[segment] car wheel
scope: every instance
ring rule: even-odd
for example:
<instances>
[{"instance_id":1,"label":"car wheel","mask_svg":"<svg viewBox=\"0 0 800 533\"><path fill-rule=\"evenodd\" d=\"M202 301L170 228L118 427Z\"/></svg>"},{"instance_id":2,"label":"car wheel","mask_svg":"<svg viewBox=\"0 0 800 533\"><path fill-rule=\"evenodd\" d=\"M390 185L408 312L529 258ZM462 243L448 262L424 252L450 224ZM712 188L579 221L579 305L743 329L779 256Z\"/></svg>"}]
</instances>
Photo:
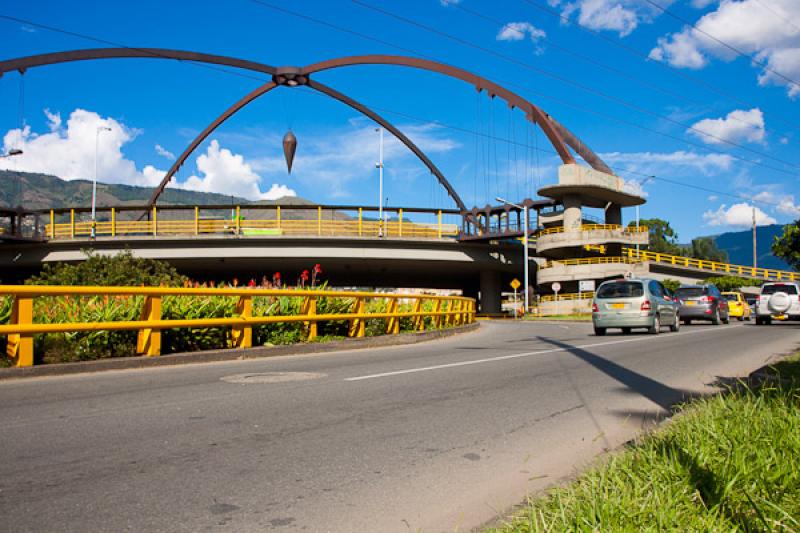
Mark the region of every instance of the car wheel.
<instances>
[{"instance_id":1,"label":"car wheel","mask_svg":"<svg viewBox=\"0 0 800 533\"><path fill-rule=\"evenodd\" d=\"M730 322L730 316L726 316L722 321L725 324L729 324Z\"/></svg>"},{"instance_id":2,"label":"car wheel","mask_svg":"<svg viewBox=\"0 0 800 533\"><path fill-rule=\"evenodd\" d=\"M767 325L771 325L772 321L772 318L770 317L765 317L764 320L764 324Z\"/></svg>"},{"instance_id":3,"label":"car wheel","mask_svg":"<svg viewBox=\"0 0 800 533\"><path fill-rule=\"evenodd\" d=\"M595 336L604 336L606 333L606 328L596 327L594 329Z\"/></svg>"},{"instance_id":4,"label":"car wheel","mask_svg":"<svg viewBox=\"0 0 800 533\"><path fill-rule=\"evenodd\" d=\"M738 317L737 316L738 321L742 322L743 321L746 319L742 316Z\"/></svg>"},{"instance_id":5,"label":"car wheel","mask_svg":"<svg viewBox=\"0 0 800 533\"><path fill-rule=\"evenodd\" d=\"M720 318L719 309L717 308L714 316L712 319L712 324L715 325L719 325L721 321L720 322Z\"/></svg>"},{"instance_id":6,"label":"car wheel","mask_svg":"<svg viewBox=\"0 0 800 533\"><path fill-rule=\"evenodd\" d=\"M692 321L691 319L686 319L683 321L684 325L691 325Z\"/></svg>"},{"instance_id":7,"label":"car wheel","mask_svg":"<svg viewBox=\"0 0 800 533\"><path fill-rule=\"evenodd\" d=\"M680 321L678 316L676 313L675 317L674 322L670 327L671 332L678 332L680 328Z\"/></svg>"},{"instance_id":8,"label":"car wheel","mask_svg":"<svg viewBox=\"0 0 800 533\"><path fill-rule=\"evenodd\" d=\"M660 320L658 315L655 315L652 327L649 328L648 332L651 334L659 334L661 329L661 325Z\"/></svg>"},{"instance_id":9,"label":"car wheel","mask_svg":"<svg viewBox=\"0 0 800 533\"><path fill-rule=\"evenodd\" d=\"M762 318L760 317L756 317L755 322L755 324L759 326L764 324L764 322Z\"/></svg>"},{"instance_id":10,"label":"car wheel","mask_svg":"<svg viewBox=\"0 0 800 533\"><path fill-rule=\"evenodd\" d=\"M624 327L622 328L621 329L622 333L627 335L631 333L631 328L629 327Z\"/></svg>"}]
</instances>

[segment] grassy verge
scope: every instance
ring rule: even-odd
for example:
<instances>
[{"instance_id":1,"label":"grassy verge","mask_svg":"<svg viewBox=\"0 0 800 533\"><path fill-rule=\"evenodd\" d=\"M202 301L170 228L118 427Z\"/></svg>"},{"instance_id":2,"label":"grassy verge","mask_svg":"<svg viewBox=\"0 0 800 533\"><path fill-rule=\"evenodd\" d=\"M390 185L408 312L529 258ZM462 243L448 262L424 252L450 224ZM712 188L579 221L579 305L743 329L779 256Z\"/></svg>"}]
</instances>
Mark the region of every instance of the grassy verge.
<instances>
[{"instance_id":1,"label":"grassy verge","mask_svg":"<svg viewBox=\"0 0 800 533\"><path fill-rule=\"evenodd\" d=\"M735 386L725 393L698 400L684 406L670 424L646 436L567 486L553 489L544 496L533 500L505 526L488 531L496 533L546 531L800 531L800 364L800 357L795 356L772 367L769 374L780 379L770 379L757 384Z\"/></svg>"}]
</instances>

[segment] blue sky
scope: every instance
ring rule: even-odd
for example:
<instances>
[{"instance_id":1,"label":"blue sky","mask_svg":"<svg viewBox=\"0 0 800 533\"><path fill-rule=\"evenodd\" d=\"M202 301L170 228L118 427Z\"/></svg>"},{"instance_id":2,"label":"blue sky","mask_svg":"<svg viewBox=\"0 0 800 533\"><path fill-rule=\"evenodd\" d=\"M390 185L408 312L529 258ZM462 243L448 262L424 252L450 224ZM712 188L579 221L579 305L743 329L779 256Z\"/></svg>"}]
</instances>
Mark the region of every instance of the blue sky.
<instances>
[{"instance_id":1,"label":"blue sky","mask_svg":"<svg viewBox=\"0 0 800 533\"><path fill-rule=\"evenodd\" d=\"M800 167L797 130L800 71L800 3L795 0L652 0L670 13L665 13L646 0L411 0L407 2L345 1L232 0L228 2L1 2L0 14L127 46L184 49L245 58L273 65L302 65L339 56L377 53L417 55L458 66L503 84L544 109L581 138L621 176L648 195L641 216L670 219L682 239L745 228L756 205L760 223L785 222L800 217L796 176ZM21 146L26 154L0 161L6 168L50 172L69 179L92 177L97 125L113 129L100 135L98 173L100 181L156 184L171 162L203 127L236 100L263 82L263 75L161 60L119 59L41 67L0 77L0 128L4 151ZM304 89L280 88L250 105L223 125L197 150L178 174L177 186L257 198L293 193L321 203L377 204L377 135L371 122L340 103ZM493 101L462 82L406 68L366 66L321 73L315 78L379 111L422 147L452 182L468 206L485 204L498 195L516 199L534 197L538 185L555 181L559 161L543 134L499 100ZM453 207L452 203L424 166L402 146L387 139L385 165L388 203L400 206ZM48 52L105 46L98 42L7 19L0 19L0 57L9 58ZM282 135L291 128L299 140L293 175L286 174L281 148ZM267 4L330 23L335 28L277 10Z\"/></svg>"}]
</instances>

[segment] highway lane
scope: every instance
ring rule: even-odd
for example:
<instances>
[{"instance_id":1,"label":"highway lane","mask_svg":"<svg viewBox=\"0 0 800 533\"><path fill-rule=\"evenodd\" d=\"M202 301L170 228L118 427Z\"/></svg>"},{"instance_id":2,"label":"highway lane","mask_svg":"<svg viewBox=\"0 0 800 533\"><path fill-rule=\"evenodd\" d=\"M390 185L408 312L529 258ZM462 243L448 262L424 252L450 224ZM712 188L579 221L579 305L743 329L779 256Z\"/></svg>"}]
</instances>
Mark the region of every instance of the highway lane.
<instances>
[{"instance_id":1,"label":"highway lane","mask_svg":"<svg viewBox=\"0 0 800 533\"><path fill-rule=\"evenodd\" d=\"M0 530L15 531L463 531L486 521L533 492L574 473L604 450L618 446L664 415L671 404L686 395L705 392L717 378L743 375L765 363L772 354L787 352L800 343L800 327L794 324L685 327L677 334L593 337L588 323L490 323L473 333L423 344L357 351L0 382Z\"/></svg>"}]
</instances>

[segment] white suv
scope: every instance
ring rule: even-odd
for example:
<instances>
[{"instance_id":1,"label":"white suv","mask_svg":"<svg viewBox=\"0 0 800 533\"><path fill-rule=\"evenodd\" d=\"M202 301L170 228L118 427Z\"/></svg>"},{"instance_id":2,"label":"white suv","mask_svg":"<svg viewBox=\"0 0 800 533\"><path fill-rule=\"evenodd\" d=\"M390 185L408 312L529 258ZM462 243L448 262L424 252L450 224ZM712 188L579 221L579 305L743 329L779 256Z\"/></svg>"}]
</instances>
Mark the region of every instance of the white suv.
<instances>
[{"instance_id":1,"label":"white suv","mask_svg":"<svg viewBox=\"0 0 800 533\"><path fill-rule=\"evenodd\" d=\"M766 283L762 285L760 295L756 298L755 312L757 325L769 325L773 318L780 319L785 319L800 320L800 283L794 282L776 283Z\"/></svg>"}]
</instances>

